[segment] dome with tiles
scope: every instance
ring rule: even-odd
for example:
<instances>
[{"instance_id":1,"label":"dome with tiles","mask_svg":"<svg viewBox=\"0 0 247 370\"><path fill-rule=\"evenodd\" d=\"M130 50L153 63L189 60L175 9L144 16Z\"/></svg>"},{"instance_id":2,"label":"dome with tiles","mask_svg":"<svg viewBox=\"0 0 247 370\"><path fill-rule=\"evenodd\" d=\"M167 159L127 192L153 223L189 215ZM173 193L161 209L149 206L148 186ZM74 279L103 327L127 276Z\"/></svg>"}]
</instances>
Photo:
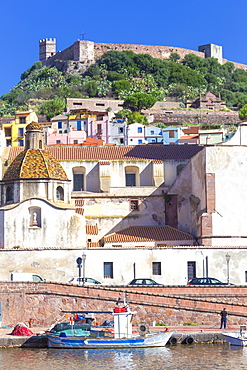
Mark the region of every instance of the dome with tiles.
<instances>
[{"instance_id":1,"label":"dome with tiles","mask_svg":"<svg viewBox=\"0 0 247 370\"><path fill-rule=\"evenodd\" d=\"M33 121L34 122L32 122L26 126L26 130L28 131L33 130L38 130L42 131L42 127L41 124L38 123Z\"/></svg>"},{"instance_id":2,"label":"dome with tiles","mask_svg":"<svg viewBox=\"0 0 247 370\"><path fill-rule=\"evenodd\" d=\"M31 179L43 179L68 180L66 173L59 162L49 151L38 149L28 149L21 152L13 161L8 168L3 177L3 180L8 180Z\"/></svg>"}]
</instances>

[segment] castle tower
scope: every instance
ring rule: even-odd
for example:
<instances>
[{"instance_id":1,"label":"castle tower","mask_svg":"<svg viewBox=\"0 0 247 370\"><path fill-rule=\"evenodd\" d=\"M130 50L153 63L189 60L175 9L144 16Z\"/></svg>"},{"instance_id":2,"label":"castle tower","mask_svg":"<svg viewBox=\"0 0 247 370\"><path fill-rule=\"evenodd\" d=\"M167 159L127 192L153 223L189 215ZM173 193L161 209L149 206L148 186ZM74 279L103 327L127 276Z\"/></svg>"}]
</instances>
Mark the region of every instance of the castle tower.
<instances>
[{"instance_id":1,"label":"castle tower","mask_svg":"<svg viewBox=\"0 0 247 370\"><path fill-rule=\"evenodd\" d=\"M56 38L47 38L39 41L39 60L43 63L50 57L56 54Z\"/></svg>"},{"instance_id":2,"label":"castle tower","mask_svg":"<svg viewBox=\"0 0 247 370\"><path fill-rule=\"evenodd\" d=\"M77 61L90 63L94 63L94 42L90 41L81 40L77 40L73 45L74 54L73 56L73 60Z\"/></svg>"},{"instance_id":3,"label":"castle tower","mask_svg":"<svg viewBox=\"0 0 247 370\"><path fill-rule=\"evenodd\" d=\"M203 52L204 52L205 56L205 58L208 58L213 57L217 59L220 64L222 64L222 46L217 45L213 44L206 44L204 45L198 46L198 51Z\"/></svg>"}]
</instances>

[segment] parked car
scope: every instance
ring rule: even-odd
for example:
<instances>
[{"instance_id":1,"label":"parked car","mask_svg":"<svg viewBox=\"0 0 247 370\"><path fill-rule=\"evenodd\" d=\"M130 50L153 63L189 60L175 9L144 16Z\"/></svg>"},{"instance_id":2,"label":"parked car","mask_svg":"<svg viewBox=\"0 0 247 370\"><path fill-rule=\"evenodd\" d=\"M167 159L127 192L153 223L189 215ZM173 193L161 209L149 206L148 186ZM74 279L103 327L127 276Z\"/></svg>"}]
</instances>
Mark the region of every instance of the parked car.
<instances>
[{"instance_id":1,"label":"parked car","mask_svg":"<svg viewBox=\"0 0 247 370\"><path fill-rule=\"evenodd\" d=\"M11 273L11 281L41 281L45 281L45 279L43 279L43 277L38 274L34 273L26 273L20 272L22 273Z\"/></svg>"},{"instance_id":2,"label":"parked car","mask_svg":"<svg viewBox=\"0 0 247 370\"><path fill-rule=\"evenodd\" d=\"M127 285L162 285L156 282L152 279L148 278L149 279L143 278L145 279L134 279Z\"/></svg>"},{"instance_id":3,"label":"parked car","mask_svg":"<svg viewBox=\"0 0 247 370\"><path fill-rule=\"evenodd\" d=\"M81 278L77 277L75 277L71 279L70 278L69 283L78 284L90 285L97 284L102 284L101 282L95 279L91 278L84 277L86 278L80 277ZM85 283L84 281L85 278Z\"/></svg>"},{"instance_id":4,"label":"parked car","mask_svg":"<svg viewBox=\"0 0 247 370\"><path fill-rule=\"evenodd\" d=\"M188 281L188 285L229 285L226 283L224 283L218 280L218 279L208 277L206 278L194 278Z\"/></svg>"}]
</instances>

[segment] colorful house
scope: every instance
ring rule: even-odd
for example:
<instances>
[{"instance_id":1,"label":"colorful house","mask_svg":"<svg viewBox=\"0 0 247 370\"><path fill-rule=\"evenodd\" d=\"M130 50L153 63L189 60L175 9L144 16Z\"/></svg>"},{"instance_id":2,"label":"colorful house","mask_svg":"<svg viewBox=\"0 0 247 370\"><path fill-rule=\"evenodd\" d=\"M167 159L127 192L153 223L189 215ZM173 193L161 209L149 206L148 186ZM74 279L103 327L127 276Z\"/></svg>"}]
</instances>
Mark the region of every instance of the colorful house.
<instances>
[{"instance_id":1,"label":"colorful house","mask_svg":"<svg viewBox=\"0 0 247 370\"><path fill-rule=\"evenodd\" d=\"M2 127L3 132L4 130L5 146L21 147L24 147L25 143L24 142L24 138L26 126L30 123L34 121L37 122L38 118L36 114L33 110L31 110L27 111L17 112L15 115L15 119L12 121L8 123L3 124Z\"/></svg>"}]
</instances>

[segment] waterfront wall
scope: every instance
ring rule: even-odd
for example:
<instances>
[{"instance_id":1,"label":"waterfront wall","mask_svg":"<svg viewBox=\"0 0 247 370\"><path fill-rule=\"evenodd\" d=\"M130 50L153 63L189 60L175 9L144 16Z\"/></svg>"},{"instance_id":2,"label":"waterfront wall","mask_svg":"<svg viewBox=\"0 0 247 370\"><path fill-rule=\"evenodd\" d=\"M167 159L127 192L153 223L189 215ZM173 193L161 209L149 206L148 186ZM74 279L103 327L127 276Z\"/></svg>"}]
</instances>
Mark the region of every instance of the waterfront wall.
<instances>
[{"instance_id":1,"label":"waterfront wall","mask_svg":"<svg viewBox=\"0 0 247 370\"><path fill-rule=\"evenodd\" d=\"M220 317L219 313L225 307L229 314L229 325L236 325L245 324L247 317L247 306L246 302L247 286L218 286L214 287L190 286L166 286L152 287L144 286L140 287L122 286L101 287L91 286L84 287L74 285L45 282L41 283L27 282L0 282L0 293L2 305L2 325L14 325L20 322L28 323L31 318L34 325L48 327L59 320L64 320L65 316L61 312L62 310L69 311L81 310L110 311L114 308L119 297L123 297L124 293L128 293L128 301L133 309L137 312L134 318L134 324L141 321L145 321L150 324L154 321L162 323L168 326L183 325L190 323L218 328ZM96 321L102 323L105 319L112 320L111 315L102 317L96 314Z\"/></svg>"}]
</instances>

